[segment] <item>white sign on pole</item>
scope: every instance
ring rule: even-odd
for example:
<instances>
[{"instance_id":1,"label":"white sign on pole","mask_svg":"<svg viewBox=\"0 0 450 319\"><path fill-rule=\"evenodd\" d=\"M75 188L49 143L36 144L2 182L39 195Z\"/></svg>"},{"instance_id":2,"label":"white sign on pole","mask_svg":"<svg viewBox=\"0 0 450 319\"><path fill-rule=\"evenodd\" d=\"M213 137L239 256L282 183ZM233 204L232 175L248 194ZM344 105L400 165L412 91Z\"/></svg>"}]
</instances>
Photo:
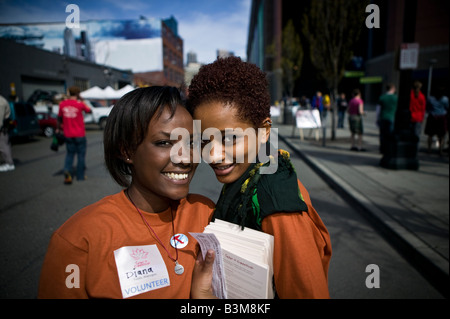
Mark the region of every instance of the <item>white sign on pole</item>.
<instances>
[{"instance_id":1,"label":"white sign on pole","mask_svg":"<svg viewBox=\"0 0 450 319\"><path fill-rule=\"evenodd\" d=\"M401 70L410 69L415 69L418 67L419 49L419 44L417 43L403 43L402 45L401 43L400 58L400 68Z\"/></svg>"},{"instance_id":2,"label":"white sign on pole","mask_svg":"<svg viewBox=\"0 0 450 319\"><path fill-rule=\"evenodd\" d=\"M321 126L320 114L318 110L316 109L314 110L298 110L296 113L296 124L298 128L320 128Z\"/></svg>"}]
</instances>

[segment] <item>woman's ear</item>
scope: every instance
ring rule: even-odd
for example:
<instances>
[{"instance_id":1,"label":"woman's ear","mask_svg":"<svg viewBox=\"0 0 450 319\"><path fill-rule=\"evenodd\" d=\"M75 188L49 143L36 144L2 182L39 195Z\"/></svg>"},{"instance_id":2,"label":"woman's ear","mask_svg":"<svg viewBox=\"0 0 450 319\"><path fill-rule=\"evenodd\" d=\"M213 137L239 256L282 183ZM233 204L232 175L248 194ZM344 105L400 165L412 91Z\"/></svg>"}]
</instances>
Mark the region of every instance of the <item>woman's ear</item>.
<instances>
[{"instance_id":1,"label":"woman's ear","mask_svg":"<svg viewBox=\"0 0 450 319\"><path fill-rule=\"evenodd\" d=\"M264 133L260 138L261 143L265 143L268 141L270 134L272 124L272 120L268 117L269 118L264 119L262 123L262 128L264 129L263 131Z\"/></svg>"},{"instance_id":2,"label":"woman's ear","mask_svg":"<svg viewBox=\"0 0 450 319\"><path fill-rule=\"evenodd\" d=\"M120 158L126 163L129 164L133 164L132 158L131 158L132 156L128 154L128 152L126 150L122 149L120 153L121 154Z\"/></svg>"}]
</instances>

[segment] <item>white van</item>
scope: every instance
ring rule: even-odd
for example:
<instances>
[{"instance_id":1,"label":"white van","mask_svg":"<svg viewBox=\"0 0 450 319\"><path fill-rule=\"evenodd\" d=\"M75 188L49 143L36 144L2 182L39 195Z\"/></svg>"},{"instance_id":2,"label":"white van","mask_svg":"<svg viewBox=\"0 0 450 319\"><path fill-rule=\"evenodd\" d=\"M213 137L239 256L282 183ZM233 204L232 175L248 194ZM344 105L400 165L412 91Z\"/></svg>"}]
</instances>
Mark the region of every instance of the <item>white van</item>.
<instances>
[{"instance_id":1,"label":"white van","mask_svg":"<svg viewBox=\"0 0 450 319\"><path fill-rule=\"evenodd\" d=\"M99 124L100 129L104 129L106 124L107 118L112 109L113 106L106 107L95 101L83 100L84 103L92 109L92 113L84 113L84 120L85 124ZM53 113L57 115L59 111L59 105L53 104L51 108L47 105L43 104L35 104L34 108L36 112L49 112Z\"/></svg>"}]
</instances>

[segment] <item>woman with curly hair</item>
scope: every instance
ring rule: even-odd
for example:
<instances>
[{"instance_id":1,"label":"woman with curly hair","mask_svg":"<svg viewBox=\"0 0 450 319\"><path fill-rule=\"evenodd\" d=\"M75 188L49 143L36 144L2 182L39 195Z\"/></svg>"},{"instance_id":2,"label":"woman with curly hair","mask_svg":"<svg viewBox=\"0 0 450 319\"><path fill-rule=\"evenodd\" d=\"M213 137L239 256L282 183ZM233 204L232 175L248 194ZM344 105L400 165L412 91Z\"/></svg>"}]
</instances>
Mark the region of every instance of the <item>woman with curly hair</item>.
<instances>
[{"instance_id":1,"label":"woman with curly hair","mask_svg":"<svg viewBox=\"0 0 450 319\"><path fill-rule=\"evenodd\" d=\"M202 152L204 159L214 171L218 180L224 184L213 217L268 233L274 236L274 283L278 298L329 298L328 283L327 279L331 248L329 233L312 205L308 192L299 180L289 157L289 153L281 150L267 162L260 162L257 155L261 149L267 148L272 123L270 117L270 100L266 75L255 65L241 61L237 56L217 60L211 64L203 66L190 84L187 105L195 120L200 120L204 140L206 128L214 128L221 132L222 138L214 137L203 142L214 147ZM262 169L271 165L271 161L277 161L277 170L271 174L263 173ZM250 129L256 130L256 139L252 141L249 137L239 133ZM230 137L227 133L231 129L237 133ZM243 155L244 161L237 160Z\"/></svg>"}]
</instances>

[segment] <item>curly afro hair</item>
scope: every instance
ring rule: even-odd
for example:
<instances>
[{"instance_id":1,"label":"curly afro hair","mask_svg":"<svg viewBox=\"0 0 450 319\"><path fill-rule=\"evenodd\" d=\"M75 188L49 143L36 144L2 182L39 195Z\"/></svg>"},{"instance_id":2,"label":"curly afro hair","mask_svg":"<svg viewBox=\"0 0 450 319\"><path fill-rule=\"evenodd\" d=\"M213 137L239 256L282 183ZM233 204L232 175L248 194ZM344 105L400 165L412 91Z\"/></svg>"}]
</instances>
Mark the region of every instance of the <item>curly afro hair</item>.
<instances>
[{"instance_id":1,"label":"curly afro hair","mask_svg":"<svg viewBox=\"0 0 450 319\"><path fill-rule=\"evenodd\" d=\"M218 102L235 107L241 120L249 122L259 127L266 118L270 116L270 96L268 90L268 84L265 73L255 65L250 63L244 62L238 57L229 57L225 58L219 58L214 62L210 64L202 66L196 76L195 75L190 84L187 102L187 108L193 114L196 107L204 103Z\"/></svg>"}]
</instances>

